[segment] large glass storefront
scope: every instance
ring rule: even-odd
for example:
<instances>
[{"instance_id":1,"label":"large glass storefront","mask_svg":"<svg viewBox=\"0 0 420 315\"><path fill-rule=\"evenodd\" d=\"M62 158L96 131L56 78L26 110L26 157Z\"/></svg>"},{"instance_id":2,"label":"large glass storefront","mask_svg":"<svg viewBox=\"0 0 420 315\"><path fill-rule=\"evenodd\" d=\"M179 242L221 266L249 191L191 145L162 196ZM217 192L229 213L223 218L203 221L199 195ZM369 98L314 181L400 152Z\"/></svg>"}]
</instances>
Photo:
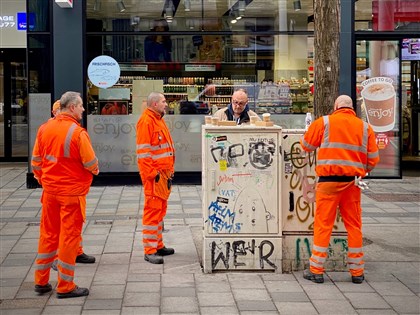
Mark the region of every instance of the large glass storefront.
<instances>
[{"instance_id":1,"label":"large glass storefront","mask_svg":"<svg viewBox=\"0 0 420 315\"><path fill-rule=\"evenodd\" d=\"M162 91L168 100L169 112L165 118L176 142L177 154L176 171L181 172L201 172L201 128L205 115L228 104L233 91L241 87L248 91L250 107L258 113L271 112L274 121L286 129L303 128L305 113L313 111L314 57L313 38L314 20L312 0L239 0L235 1L219 0L210 1L192 0L152 0L145 3L130 0L84 0L73 9L82 10L83 35L83 93L87 110L84 123L89 132L100 161L102 173L137 173L135 150L135 127L138 117L144 109L146 96L152 91ZM353 85L356 97L358 114L372 124L377 123L377 141L381 148L381 164L372 175L378 177L401 177L401 152L418 156L418 148L412 144L418 140L418 120L413 117L418 107L418 96L413 98L413 93L418 95L417 62L405 60L403 46L417 57L417 48L414 34L420 31L420 9L414 0L359 0L354 2L354 28L347 29L352 35L354 51L344 51L353 57L355 74ZM62 19L64 15L56 5L40 0L28 0L28 7L36 22L28 34L29 58L29 84L33 94L51 93L51 103L61 95L56 87L60 80L41 55L51 56L54 61L54 36L57 18ZM106 89L95 86L88 74L88 67L92 60L103 55L110 56L118 62L121 72L116 84ZM367 91L375 88L376 81L392 88L393 108L376 108ZM375 116L388 115L384 126L375 120ZM388 12L393 8L392 18L388 18ZM350 78L340 81L351 82Z\"/></svg>"},{"instance_id":2,"label":"large glass storefront","mask_svg":"<svg viewBox=\"0 0 420 315\"><path fill-rule=\"evenodd\" d=\"M201 128L205 115L227 106L234 89L247 89L250 108L260 114L270 112L275 121L285 128L304 128L304 115L313 108L311 88L313 81L313 22L307 20L313 10L311 1L302 1L295 7L293 1L226 1L157 1L145 11L137 5L129 2L101 1L87 1L87 35L86 40L88 62L101 55L111 56L119 63L121 71L120 79L112 88L104 89L98 88L87 78L88 111L87 126L102 165L101 170L107 172L137 172L135 154L135 125L144 108L147 95L153 90L163 92L168 100L169 112L165 118L170 128L175 141L178 154L176 169L182 172L201 171Z\"/></svg>"}]
</instances>

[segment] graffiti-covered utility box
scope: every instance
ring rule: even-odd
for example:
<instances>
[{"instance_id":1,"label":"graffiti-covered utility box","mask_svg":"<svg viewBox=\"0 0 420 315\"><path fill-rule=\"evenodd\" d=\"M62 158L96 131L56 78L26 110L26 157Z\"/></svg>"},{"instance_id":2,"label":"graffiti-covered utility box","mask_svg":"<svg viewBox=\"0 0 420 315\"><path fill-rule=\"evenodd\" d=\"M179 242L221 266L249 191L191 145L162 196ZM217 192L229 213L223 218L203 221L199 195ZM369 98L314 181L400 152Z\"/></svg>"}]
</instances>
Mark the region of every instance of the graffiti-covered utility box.
<instances>
[{"instance_id":1,"label":"graffiti-covered utility box","mask_svg":"<svg viewBox=\"0 0 420 315\"><path fill-rule=\"evenodd\" d=\"M216 126L206 125L202 127L203 175L202 179L204 232L203 258L204 272L235 270L268 270L282 273L282 234L280 193L281 189L281 182L279 176L280 159L281 127L229 126Z\"/></svg>"},{"instance_id":2,"label":"graffiti-covered utility box","mask_svg":"<svg viewBox=\"0 0 420 315\"><path fill-rule=\"evenodd\" d=\"M305 268L311 255L311 251L313 239L313 229L315 209L315 201L316 175L315 171L316 161L316 155L314 152L308 153L304 153L300 145L300 139L306 130L303 129L283 129L281 145L282 148L280 166L280 170L282 214L283 252L282 260L284 273L294 270L301 270ZM329 254L325 266L326 270L333 270L337 271L346 269L345 263L347 251L347 236L343 221L338 210L333 230L328 253Z\"/></svg>"}]
</instances>

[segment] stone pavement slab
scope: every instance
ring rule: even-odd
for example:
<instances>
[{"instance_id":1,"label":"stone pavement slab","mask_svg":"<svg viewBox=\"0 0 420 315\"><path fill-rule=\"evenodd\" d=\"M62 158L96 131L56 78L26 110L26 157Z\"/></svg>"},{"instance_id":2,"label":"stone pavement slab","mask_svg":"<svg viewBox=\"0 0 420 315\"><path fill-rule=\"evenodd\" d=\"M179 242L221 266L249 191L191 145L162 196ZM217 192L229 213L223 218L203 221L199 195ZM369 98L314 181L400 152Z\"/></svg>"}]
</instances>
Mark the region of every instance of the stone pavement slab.
<instances>
[{"instance_id":1,"label":"stone pavement slab","mask_svg":"<svg viewBox=\"0 0 420 315\"><path fill-rule=\"evenodd\" d=\"M39 230L40 189L25 189L26 169L26 165L2 167L0 175L0 184L2 192L0 203L0 314L80 314L85 315L104 314L108 315L143 314L229 314L252 315L265 314L420 314L420 201L392 201L392 197L387 197L388 201L377 201L372 194L399 194L398 198L405 194L419 194L420 177L406 177L400 180L371 180L369 193L362 196L365 266L366 281L360 285L352 284L349 272L326 272L324 285L315 284L302 278L302 272L283 274L251 272L239 272L204 274L201 267L202 239L201 186L174 186L169 202L163 237L167 245L176 249L175 255L165 257L164 265L153 265L144 261L142 242L142 215L143 199L141 186L120 186L92 187L87 199L87 218L83 233L85 252L96 257L96 263L91 265L77 264L75 279L78 285L89 287L91 294L87 297L57 300L55 293L38 296L33 291L33 277ZM51 282L55 287L57 272L51 272Z\"/></svg>"}]
</instances>

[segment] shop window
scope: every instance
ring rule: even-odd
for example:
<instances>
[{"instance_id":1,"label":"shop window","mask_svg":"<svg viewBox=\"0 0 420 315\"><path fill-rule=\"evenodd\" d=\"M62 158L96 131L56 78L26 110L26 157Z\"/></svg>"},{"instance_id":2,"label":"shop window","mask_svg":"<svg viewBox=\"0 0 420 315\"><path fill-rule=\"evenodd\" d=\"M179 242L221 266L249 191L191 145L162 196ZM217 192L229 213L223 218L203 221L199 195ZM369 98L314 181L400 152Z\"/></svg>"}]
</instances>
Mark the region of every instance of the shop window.
<instances>
[{"instance_id":1,"label":"shop window","mask_svg":"<svg viewBox=\"0 0 420 315\"><path fill-rule=\"evenodd\" d=\"M381 0L360 0L355 2L355 30L366 31L384 31L407 32L420 31L420 6L418 0L389 0L385 1Z\"/></svg>"}]
</instances>

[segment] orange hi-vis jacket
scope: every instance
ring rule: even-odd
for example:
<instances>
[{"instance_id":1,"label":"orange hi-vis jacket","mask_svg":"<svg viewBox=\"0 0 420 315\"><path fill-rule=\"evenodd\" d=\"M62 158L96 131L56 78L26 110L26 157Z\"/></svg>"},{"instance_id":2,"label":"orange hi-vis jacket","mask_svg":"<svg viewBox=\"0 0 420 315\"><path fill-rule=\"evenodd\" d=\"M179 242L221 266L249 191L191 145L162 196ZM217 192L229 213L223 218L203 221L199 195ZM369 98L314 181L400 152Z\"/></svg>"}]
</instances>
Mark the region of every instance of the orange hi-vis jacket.
<instances>
[{"instance_id":1,"label":"orange hi-vis jacket","mask_svg":"<svg viewBox=\"0 0 420 315\"><path fill-rule=\"evenodd\" d=\"M88 193L93 177L99 173L98 160L92 147L89 136L86 130L80 126L76 119L66 113L62 113L55 118L49 120L39 128L33 151L32 159L31 163L35 177L46 192L57 195L77 195L82 196Z\"/></svg>"},{"instance_id":2,"label":"orange hi-vis jacket","mask_svg":"<svg viewBox=\"0 0 420 315\"><path fill-rule=\"evenodd\" d=\"M144 188L144 192L146 196L155 195L154 182L156 176L158 172L162 174L174 173L175 155L175 150L173 141L168 128L164 120L159 113L156 112L149 108L147 108L137 122L136 133L136 145L137 161L141 178Z\"/></svg>"},{"instance_id":3,"label":"orange hi-vis jacket","mask_svg":"<svg viewBox=\"0 0 420 315\"><path fill-rule=\"evenodd\" d=\"M371 171L379 161L379 153L375 138L374 132L370 125L358 118L353 110L349 108L340 108L330 115L321 117L314 121L304 135L300 142L302 147L306 151L313 151L319 148L317 152L317 161L316 172L318 176L366 176L366 173Z\"/></svg>"}]
</instances>

